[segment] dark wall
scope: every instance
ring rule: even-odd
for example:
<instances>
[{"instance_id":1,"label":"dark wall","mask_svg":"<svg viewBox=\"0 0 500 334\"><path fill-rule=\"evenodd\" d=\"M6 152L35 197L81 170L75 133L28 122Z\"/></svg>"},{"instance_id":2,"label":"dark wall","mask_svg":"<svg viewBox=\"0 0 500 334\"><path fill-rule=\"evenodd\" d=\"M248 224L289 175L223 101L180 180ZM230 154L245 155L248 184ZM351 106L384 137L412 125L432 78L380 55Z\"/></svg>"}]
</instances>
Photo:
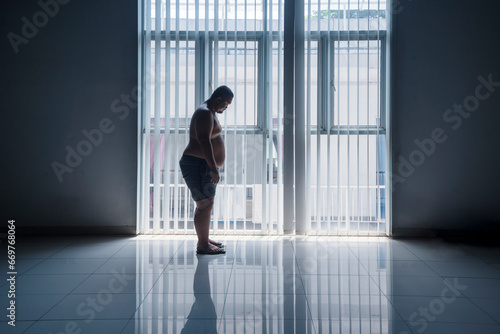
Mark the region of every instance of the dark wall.
<instances>
[{"instance_id":1,"label":"dark wall","mask_svg":"<svg viewBox=\"0 0 500 334\"><path fill-rule=\"evenodd\" d=\"M500 130L500 47L498 35L500 31L498 17L500 3L495 0L482 1L424 0L414 1L402 0L393 16L392 83L392 127L393 229L396 235L405 235L433 230L450 233L454 230L497 230L500 225ZM481 78L494 80L495 84L487 89ZM421 148L414 141L420 141Z\"/></svg>"},{"instance_id":2,"label":"dark wall","mask_svg":"<svg viewBox=\"0 0 500 334\"><path fill-rule=\"evenodd\" d=\"M48 231L134 233L136 224L137 136L137 112L134 95L122 102L122 96L133 95L138 81L138 13L136 0L81 1L53 0L42 0L47 6L44 11L37 0L7 0L0 11L1 33L1 84L0 95L1 121L0 125L2 190L0 194L1 220L16 219L16 226L25 231L39 231L42 226ZM84 129L92 135L92 141L85 136ZM72 149L80 158L74 155L67 156Z\"/></svg>"},{"instance_id":3,"label":"dark wall","mask_svg":"<svg viewBox=\"0 0 500 334\"><path fill-rule=\"evenodd\" d=\"M0 220L15 219L19 228L57 226L60 231L135 231L137 156L137 111L119 100L124 93L133 95L137 82L137 0L83 1L60 1L57 14L52 0L45 0L53 16L38 14L42 9L36 0L7 0L0 12L0 86L0 122L2 190L0 194ZM392 107L393 228L397 235L419 230L492 230L500 224L499 130L500 118L500 86L479 89L480 96L491 93L485 100L474 99L481 77L500 83L500 49L498 39L498 1L461 1L401 0L393 16L394 30L392 56ZM93 145L81 131L97 129L102 121L109 133L96 134ZM85 154L80 161L73 156L67 164L68 150L79 148ZM466 100L474 111L460 111L466 118L453 110L454 104L463 105ZM26 22L33 23L34 15L39 26L35 32ZM54 161L62 174L59 179L54 169ZM425 143L424 150L414 140ZM127 102L134 106L134 95ZM434 130L434 144L429 143Z\"/></svg>"}]
</instances>

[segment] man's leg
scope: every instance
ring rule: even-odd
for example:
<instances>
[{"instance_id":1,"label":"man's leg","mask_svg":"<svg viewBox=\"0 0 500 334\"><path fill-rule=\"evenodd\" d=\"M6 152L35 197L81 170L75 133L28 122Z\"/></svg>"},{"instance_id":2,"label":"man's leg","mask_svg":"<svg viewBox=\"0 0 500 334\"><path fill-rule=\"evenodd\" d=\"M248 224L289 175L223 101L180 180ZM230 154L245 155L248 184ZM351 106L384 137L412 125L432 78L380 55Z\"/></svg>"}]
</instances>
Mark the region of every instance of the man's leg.
<instances>
[{"instance_id":1,"label":"man's leg","mask_svg":"<svg viewBox=\"0 0 500 334\"><path fill-rule=\"evenodd\" d=\"M195 228L198 238L198 242L197 249L205 251L214 252L220 251L221 249L209 242L209 237L210 219L213 206L214 202L214 198L210 197L196 202L196 209L194 215L194 224Z\"/></svg>"}]
</instances>

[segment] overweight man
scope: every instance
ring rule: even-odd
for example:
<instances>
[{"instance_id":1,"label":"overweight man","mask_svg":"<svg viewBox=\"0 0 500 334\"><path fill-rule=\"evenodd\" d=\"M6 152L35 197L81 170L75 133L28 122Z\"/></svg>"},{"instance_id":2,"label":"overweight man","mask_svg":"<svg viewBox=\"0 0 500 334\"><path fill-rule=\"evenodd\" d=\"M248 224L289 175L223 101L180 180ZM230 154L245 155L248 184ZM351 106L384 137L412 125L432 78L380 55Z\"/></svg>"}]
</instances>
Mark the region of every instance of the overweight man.
<instances>
[{"instance_id":1,"label":"overweight man","mask_svg":"<svg viewBox=\"0 0 500 334\"><path fill-rule=\"evenodd\" d=\"M217 118L217 114L222 114L232 102L234 95L230 88L226 86L220 86L212 93L211 97L200 105L195 111L192 117L189 131L190 137L189 142L179 162L182 174L196 204L196 209L194 215L194 225L198 237L197 254L225 254L221 243L209 239L209 231L211 212L213 207L217 184L220 180L219 169L223 165L225 158L225 151L224 142L221 134L222 128Z\"/></svg>"}]
</instances>

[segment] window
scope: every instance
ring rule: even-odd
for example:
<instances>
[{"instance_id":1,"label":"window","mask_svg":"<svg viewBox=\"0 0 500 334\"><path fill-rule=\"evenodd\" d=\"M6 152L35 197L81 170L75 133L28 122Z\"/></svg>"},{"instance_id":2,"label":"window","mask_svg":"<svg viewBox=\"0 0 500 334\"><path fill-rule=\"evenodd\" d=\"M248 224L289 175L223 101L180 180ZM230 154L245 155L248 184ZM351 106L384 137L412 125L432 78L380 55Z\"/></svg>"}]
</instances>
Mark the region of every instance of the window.
<instances>
[{"instance_id":1,"label":"window","mask_svg":"<svg viewBox=\"0 0 500 334\"><path fill-rule=\"evenodd\" d=\"M144 190L141 201L142 233L193 233L193 220L194 205L180 173L178 162L189 138L188 132L191 115L199 104L206 99L218 85L227 84L235 93L233 104L220 116L226 148L226 161L222 171L224 177L218 187L211 227L215 233L260 234L283 234L283 132L287 122L283 115L283 68L284 1L190 1L144 0L143 63L143 86L141 170ZM385 65L386 42L385 1L353 2L306 0L304 4L305 52L304 85L306 130L307 234L350 235L385 234Z\"/></svg>"}]
</instances>

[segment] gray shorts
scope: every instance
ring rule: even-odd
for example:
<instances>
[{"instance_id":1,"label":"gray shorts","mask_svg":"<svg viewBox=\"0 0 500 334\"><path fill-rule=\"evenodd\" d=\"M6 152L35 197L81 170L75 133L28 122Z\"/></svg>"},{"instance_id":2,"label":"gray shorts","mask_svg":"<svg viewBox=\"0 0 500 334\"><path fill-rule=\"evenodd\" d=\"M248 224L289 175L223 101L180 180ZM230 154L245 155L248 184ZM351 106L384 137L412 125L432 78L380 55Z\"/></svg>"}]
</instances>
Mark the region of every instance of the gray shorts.
<instances>
[{"instance_id":1,"label":"gray shorts","mask_svg":"<svg viewBox=\"0 0 500 334\"><path fill-rule=\"evenodd\" d=\"M210 168L205 159L187 155L183 155L179 162L182 174L189 189L190 189L192 197L195 202L215 196L216 192L216 185L211 182L211 177Z\"/></svg>"}]
</instances>

